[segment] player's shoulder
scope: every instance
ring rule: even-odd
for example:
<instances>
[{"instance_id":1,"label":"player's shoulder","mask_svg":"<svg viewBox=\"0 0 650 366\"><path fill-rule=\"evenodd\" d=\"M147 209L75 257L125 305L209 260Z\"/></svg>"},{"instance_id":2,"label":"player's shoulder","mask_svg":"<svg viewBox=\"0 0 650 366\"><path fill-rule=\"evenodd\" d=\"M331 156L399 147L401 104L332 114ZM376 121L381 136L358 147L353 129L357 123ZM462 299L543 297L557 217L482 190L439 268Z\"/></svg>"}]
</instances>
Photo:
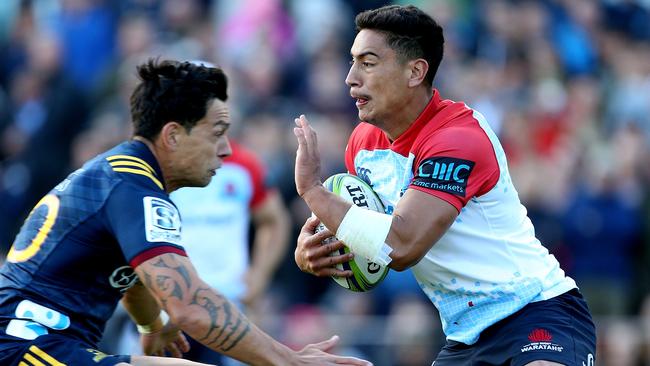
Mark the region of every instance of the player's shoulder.
<instances>
[{"instance_id":1,"label":"player's shoulder","mask_svg":"<svg viewBox=\"0 0 650 366\"><path fill-rule=\"evenodd\" d=\"M491 148L490 140L484 128L476 117L475 111L462 102L451 102L441 109L434 119L423 128L418 137L416 144L423 145L440 145L452 147L457 146L466 149L476 149Z\"/></svg>"},{"instance_id":2,"label":"player's shoulder","mask_svg":"<svg viewBox=\"0 0 650 366\"><path fill-rule=\"evenodd\" d=\"M127 141L118 145L95 158L96 168L101 169L111 178L125 183L130 186L137 187L143 190L164 191L164 185L160 169L154 156L143 143L136 141Z\"/></svg>"}]
</instances>

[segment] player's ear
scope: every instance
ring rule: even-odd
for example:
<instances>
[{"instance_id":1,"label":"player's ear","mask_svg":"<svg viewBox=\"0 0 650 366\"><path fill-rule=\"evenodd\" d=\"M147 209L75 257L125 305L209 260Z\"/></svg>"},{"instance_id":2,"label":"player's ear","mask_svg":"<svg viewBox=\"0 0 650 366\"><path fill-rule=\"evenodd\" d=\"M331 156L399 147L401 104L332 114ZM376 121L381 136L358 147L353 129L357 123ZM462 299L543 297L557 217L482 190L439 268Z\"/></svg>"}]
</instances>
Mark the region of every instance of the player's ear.
<instances>
[{"instance_id":1,"label":"player's ear","mask_svg":"<svg viewBox=\"0 0 650 366\"><path fill-rule=\"evenodd\" d=\"M413 60L409 62L409 68L410 72L408 85L411 87L415 87L421 85L425 80L429 66L427 61L421 58L419 59Z\"/></svg>"},{"instance_id":2,"label":"player's ear","mask_svg":"<svg viewBox=\"0 0 650 366\"><path fill-rule=\"evenodd\" d=\"M183 127L178 123L173 121L170 121L164 125L160 133L159 137L163 146L173 151L177 149L179 141L179 136Z\"/></svg>"}]
</instances>

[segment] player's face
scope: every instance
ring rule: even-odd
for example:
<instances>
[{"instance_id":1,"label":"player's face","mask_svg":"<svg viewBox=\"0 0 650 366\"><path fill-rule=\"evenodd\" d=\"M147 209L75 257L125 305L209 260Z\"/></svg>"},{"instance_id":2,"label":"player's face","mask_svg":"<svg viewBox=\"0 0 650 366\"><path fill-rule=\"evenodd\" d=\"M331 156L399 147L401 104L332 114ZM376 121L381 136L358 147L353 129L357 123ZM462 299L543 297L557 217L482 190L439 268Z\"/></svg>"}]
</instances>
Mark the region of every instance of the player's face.
<instances>
[{"instance_id":1,"label":"player's face","mask_svg":"<svg viewBox=\"0 0 650 366\"><path fill-rule=\"evenodd\" d=\"M183 141L180 145L180 152L177 172L182 175L179 179L183 180L183 186L206 186L215 174L217 169L221 167L222 160L232 153L228 138L226 133L230 125L229 110L224 102L213 98L208 107L206 115L187 134L184 128L181 132Z\"/></svg>"},{"instance_id":2,"label":"player's face","mask_svg":"<svg viewBox=\"0 0 650 366\"><path fill-rule=\"evenodd\" d=\"M408 102L408 79L411 72L408 65L399 61L396 52L388 46L384 34L372 30L364 29L359 32L356 37L351 49L352 60L350 69L345 82L350 88L350 94L356 101L360 120L373 124L381 128L397 114Z\"/></svg>"}]
</instances>

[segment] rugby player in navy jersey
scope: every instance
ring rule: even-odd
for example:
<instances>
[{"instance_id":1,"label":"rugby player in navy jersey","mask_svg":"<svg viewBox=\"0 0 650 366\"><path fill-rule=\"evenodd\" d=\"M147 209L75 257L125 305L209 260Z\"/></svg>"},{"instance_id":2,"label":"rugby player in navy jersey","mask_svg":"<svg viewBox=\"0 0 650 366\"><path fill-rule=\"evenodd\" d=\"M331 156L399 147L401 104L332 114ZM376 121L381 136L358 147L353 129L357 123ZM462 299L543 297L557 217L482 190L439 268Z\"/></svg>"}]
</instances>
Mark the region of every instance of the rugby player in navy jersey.
<instances>
[{"instance_id":1,"label":"rugby player in navy jersey","mask_svg":"<svg viewBox=\"0 0 650 366\"><path fill-rule=\"evenodd\" d=\"M181 245L181 219L168 194L182 186L206 186L231 151L226 133L231 122L226 101L227 80L221 69L184 62L150 60L137 68L141 81L131 97L131 110L134 127L134 137L89 161L54 188L34 207L17 236L0 272L0 365L7 366L83 366L202 365L188 360L160 357L167 353L176 357L188 349L182 331L214 350L252 365L370 365L365 361L326 353L338 342L336 336L296 352L279 343L256 327L223 296L200 279ZM106 322L120 300L138 326L146 356L108 355L96 349Z\"/></svg>"},{"instance_id":2,"label":"rugby player in navy jersey","mask_svg":"<svg viewBox=\"0 0 650 366\"><path fill-rule=\"evenodd\" d=\"M381 213L360 209L325 189L320 182L320 163L316 133L304 116L297 117L294 131L299 143L295 167L297 191L309 207L331 232L313 233L319 220L310 218L302 228L294 258L301 270L322 276L351 276L351 271L340 271L331 265L351 260L349 255L328 256L344 243L355 253L398 271L411 269L422 289L438 310L447 342L435 360L435 366L479 365L546 366L554 365L593 366L595 361L596 335L590 312L574 280L565 275L558 262L539 241L510 177L505 153L497 137L481 114L463 103L445 99L431 85L442 58L444 41L442 29L428 14L413 6L394 5L362 12L355 18L357 33L351 49L351 65L346 81L358 109L359 124L349 138L344 160L348 171L363 178L383 200L387 212ZM322 240L333 233L342 241L321 245Z\"/></svg>"}]
</instances>

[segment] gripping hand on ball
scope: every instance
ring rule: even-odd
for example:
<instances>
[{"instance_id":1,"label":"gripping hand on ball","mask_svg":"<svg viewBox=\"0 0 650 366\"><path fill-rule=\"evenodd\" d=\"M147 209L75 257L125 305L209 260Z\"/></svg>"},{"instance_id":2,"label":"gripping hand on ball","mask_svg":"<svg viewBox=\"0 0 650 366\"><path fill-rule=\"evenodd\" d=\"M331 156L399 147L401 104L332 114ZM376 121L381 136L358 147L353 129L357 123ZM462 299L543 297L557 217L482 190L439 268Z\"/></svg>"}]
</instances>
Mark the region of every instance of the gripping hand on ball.
<instances>
[{"instance_id":1,"label":"gripping hand on ball","mask_svg":"<svg viewBox=\"0 0 650 366\"><path fill-rule=\"evenodd\" d=\"M336 268L335 265L347 262L355 256L351 253L331 256L330 253L338 250L343 247L343 243L333 237L328 229L315 233L316 228L321 221L315 216L310 216L306 221L302 228L297 241L297 246L294 254L296 263L302 271L313 274L320 277L330 276L341 277L348 277L352 276L352 272L348 270L344 271ZM335 239L325 241L329 238Z\"/></svg>"}]
</instances>

